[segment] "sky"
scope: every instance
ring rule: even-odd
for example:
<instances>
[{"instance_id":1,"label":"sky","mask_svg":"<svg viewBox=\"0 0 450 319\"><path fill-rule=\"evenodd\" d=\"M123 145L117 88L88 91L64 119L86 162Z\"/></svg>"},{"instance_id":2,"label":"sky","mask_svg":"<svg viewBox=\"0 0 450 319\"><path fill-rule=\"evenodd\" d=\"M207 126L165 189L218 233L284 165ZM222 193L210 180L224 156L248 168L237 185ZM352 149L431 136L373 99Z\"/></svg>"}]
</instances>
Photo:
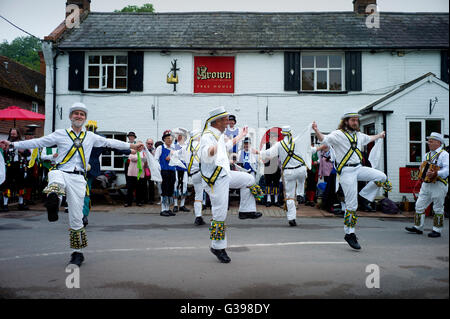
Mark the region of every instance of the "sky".
<instances>
[{"instance_id":1,"label":"sky","mask_svg":"<svg viewBox=\"0 0 450 319\"><path fill-rule=\"evenodd\" d=\"M182 12L205 11L241 11L264 12L276 12L289 11L294 12L349 11L353 10L352 0L270 0L148 0L91 0L91 11L102 12L111 12L129 5L142 5L146 3L152 3L156 12ZM23 29L41 39L52 32L65 18L65 6L66 0L0 0L0 15L4 17ZM448 0L377 0L379 12L449 12L449 5ZM11 42L14 38L27 35L0 18L0 42L6 41Z\"/></svg>"}]
</instances>

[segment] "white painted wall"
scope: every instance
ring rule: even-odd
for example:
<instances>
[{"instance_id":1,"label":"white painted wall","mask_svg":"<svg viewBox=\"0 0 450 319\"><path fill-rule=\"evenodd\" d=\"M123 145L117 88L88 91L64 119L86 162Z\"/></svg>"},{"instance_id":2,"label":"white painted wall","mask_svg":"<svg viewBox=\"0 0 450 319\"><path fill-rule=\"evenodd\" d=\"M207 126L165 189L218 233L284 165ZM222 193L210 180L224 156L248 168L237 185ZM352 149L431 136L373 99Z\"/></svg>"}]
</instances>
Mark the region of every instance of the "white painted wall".
<instances>
[{"instance_id":1,"label":"white painted wall","mask_svg":"<svg viewBox=\"0 0 450 319\"><path fill-rule=\"evenodd\" d=\"M400 187L399 167L406 167L408 163L408 138L407 134L408 130L408 119L438 119L443 120L443 130L447 135L449 131L449 95L448 86L445 88L434 82L426 82L383 107L382 110L391 110L395 112L387 115L387 131L388 177L393 185L393 191L389 194L389 198L395 201L401 201L403 196L407 196L408 200L413 201L413 194L399 193ZM429 113L429 100L437 97L439 102L436 105L431 115ZM375 122L381 129L382 123L382 118L380 115ZM373 121L365 119L361 123L368 123Z\"/></svg>"},{"instance_id":2,"label":"white painted wall","mask_svg":"<svg viewBox=\"0 0 450 319\"><path fill-rule=\"evenodd\" d=\"M362 83L363 91L329 95L319 94L301 94L284 91L284 52L276 52L272 55L248 52L236 53L235 68L235 94L193 94L194 64L194 56L200 54L189 52L173 52L166 57L158 52L144 52L144 92L109 94L68 92L68 53L57 58L57 105L63 109L62 121L57 114L56 129L69 127L68 109L76 100L85 103L89 109L88 119L97 120L100 131L136 132L138 139L144 140L149 137L160 139L164 130L181 126L190 129L203 123L210 109L219 105L225 106L229 112L237 116L238 126L248 125L253 128L290 125L296 132L315 120L322 132L329 132L336 129L342 114L349 111L356 111L387 93L398 85L430 72L440 76L440 51L423 51L408 53L402 57L386 52L372 54L368 52L362 53ZM406 127L405 117L409 114L424 114L429 98L439 95L439 101L448 101L448 91L432 86L424 86L394 106L402 109L387 119L390 133L388 154L404 154ZM48 76L47 81L45 133L51 133L52 109L52 77ZM173 86L166 83L166 77L171 67L172 60L176 58L180 82L177 86L177 92L173 92ZM395 161L389 164L389 174L398 177L398 167L404 166L404 155L397 155ZM381 116L376 123L377 130L381 131ZM448 102L447 103L446 128L448 132ZM393 178L394 189L399 182ZM152 105L155 109L155 119L153 119ZM266 107L268 111L268 118L266 121ZM47 68L47 74L51 74L51 70Z\"/></svg>"}]
</instances>

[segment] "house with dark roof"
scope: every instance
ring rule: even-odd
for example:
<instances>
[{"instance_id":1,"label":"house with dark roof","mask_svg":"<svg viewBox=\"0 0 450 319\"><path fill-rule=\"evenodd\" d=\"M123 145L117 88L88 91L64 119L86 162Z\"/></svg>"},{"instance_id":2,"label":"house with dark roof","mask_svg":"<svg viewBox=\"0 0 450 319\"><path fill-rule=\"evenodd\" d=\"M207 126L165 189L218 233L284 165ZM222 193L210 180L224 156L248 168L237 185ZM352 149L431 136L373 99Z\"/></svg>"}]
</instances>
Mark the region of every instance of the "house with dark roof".
<instances>
[{"instance_id":1,"label":"house with dark roof","mask_svg":"<svg viewBox=\"0 0 450 319\"><path fill-rule=\"evenodd\" d=\"M46 133L69 126L68 109L73 102L81 101L89 107L89 119L97 120L100 132L123 140L127 131L135 131L140 141L150 137L160 140L164 130L177 127L200 128L211 108L220 105L236 116L238 126L249 126L252 144L258 145L263 134L270 127L288 125L298 132L315 120L324 133L337 129L340 117L345 112L361 110L365 112L362 130L376 133L386 128L388 135L406 149L411 141L407 140L408 111L413 105L399 105L390 112L379 112L378 106L368 106L393 94L408 83L417 81L426 74L442 91L421 91L429 85L412 90L426 96L427 101L438 98L432 113L422 109L422 102L413 101L422 112L421 120L432 118L441 121L433 128L448 133L448 37L449 13L409 13L372 11L375 0L353 0L354 11L334 12L195 12L173 13L128 13L90 12L90 0L66 1L79 7L66 15L66 20L47 37L43 47L47 65L47 85L50 98L46 101ZM391 140L387 137L382 168L394 183L393 199L398 200L403 196L398 187L399 168L414 163L406 161L406 155L393 154L395 161L388 157ZM123 161L112 153L102 157L102 169L123 170ZM390 132L390 119L398 114L402 123ZM425 130L421 136L421 144L425 142Z\"/></svg>"},{"instance_id":2,"label":"house with dark roof","mask_svg":"<svg viewBox=\"0 0 450 319\"><path fill-rule=\"evenodd\" d=\"M4 109L10 106L17 106L24 109L38 113L45 114L45 84L46 86L45 76L42 72L38 72L9 58L4 56L0 56L0 109ZM44 132L44 126L42 121L30 121L18 120L15 125L21 130L23 134L30 130L28 125L34 125L38 128L34 132L35 136L41 137ZM14 127L14 121L4 120L0 120L0 135L4 137L8 136L10 128Z\"/></svg>"}]
</instances>

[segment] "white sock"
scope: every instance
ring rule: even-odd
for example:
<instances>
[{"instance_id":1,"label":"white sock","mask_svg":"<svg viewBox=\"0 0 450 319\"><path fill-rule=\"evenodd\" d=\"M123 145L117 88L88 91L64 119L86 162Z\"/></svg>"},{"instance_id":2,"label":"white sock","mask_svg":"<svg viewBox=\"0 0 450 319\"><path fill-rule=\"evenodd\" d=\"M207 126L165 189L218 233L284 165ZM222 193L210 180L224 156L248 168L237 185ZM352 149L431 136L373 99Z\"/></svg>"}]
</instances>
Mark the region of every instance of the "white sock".
<instances>
[{"instance_id":1,"label":"white sock","mask_svg":"<svg viewBox=\"0 0 450 319\"><path fill-rule=\"evenodd\" d=\"M18 201L19 204L22 205L24 201L23 196L19 196Z\"/></svg>"},{"instance_id":2,"label":"white sock","mask_svg":"<svg viewBox=\"0 0 450 319\"><path fill-rule=\"evenodd\" d=\"M180 206L183 207L184 207L185 203L185 197L182 197L180 201Z\"/></svg>"},{"instance_id":3,"label":"white sock","mask_svg":"<svg viewBox=\"0 0 450 319\"><path fill-rule=\"evenodd\" d=\"M278 196L276 193L274 196L274 201L277 202L278 202Z\"/></svg>"},{"instance_id":4,"label":"white sock","mask_svg":"<svg viewBox=\"0 0 450 319\"><path fill-rule=\"evenodd\" d=\"M178 200L175 196L174 201L174 206L178 206Z\"/></svg>"},{"instance_id":5,"label":"white sock","mask_svg":"<svg viewBox=\"0 0 450 319\"><path fill-rule=\"evenodd\" d=\"M267 202L271 202L271 195L269 195L271 194L267 195Z\"/></svg>"},{"instance_id":6,"label":"white sock","mask_svg":"<svg viewBox=\"0 0 450 319\"><path fill-rule=\"evenodd\" d=\"M6 196L4 196L4 206L8 205L8 201L10 199Z\"/></svg>"}]
</instances>

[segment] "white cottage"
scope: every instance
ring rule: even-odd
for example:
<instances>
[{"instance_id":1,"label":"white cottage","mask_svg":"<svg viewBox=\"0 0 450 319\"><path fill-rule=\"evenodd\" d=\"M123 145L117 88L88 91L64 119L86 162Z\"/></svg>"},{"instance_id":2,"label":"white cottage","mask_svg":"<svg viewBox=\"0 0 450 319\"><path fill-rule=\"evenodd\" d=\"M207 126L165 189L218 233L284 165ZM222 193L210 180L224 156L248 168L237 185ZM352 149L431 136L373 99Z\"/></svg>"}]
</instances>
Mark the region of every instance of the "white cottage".
<instances>
[{"instance_id":1,"label":"white cottage","mask_svg":"<svg viewBox=\"0 0 450 319\"><path fill-rule=\"evenodd\" d=\"M386 125L387 136L387 172L395 187L391 196L398 201L402 195L397 187L399 168L418 164L408 161L407 151L409 143L418 142L408 140L408 130L416 118L426 131L427 119L439 119L442 132L448 132L448 13L399 13L385 12L364 14L366 6L377 1L353 1L355 10L350 12L305 12L283 13L230 12L150 13L110 13L90 12L90 0L66 1L80 8L80 24L61 24L46 40L44 50L47 66L46 116L45 133L67 127L69 106L77 100L87 104L90 110L89 118L98 121L99 131L124 140L127 131L135 131L139 140L151 137L160 140L163 130L181 126L188 129L201 126L210 107L222 105L237 117L237 126L248 125L252 130L252 142L259 144L260 132L274 126L289 125L297 132L315 120L324 133L336 129L341 115L347 111L364 110L363 129L379 132ZM102 155L103 169L124 170L121 156ZM411 81L418 85L404 90L389 99L384 99ZM436 97L437 101L431 115L423 104ZM423 132L421 136L421 153L425 152ZM424 84L418 80L428 73Z\"/></svg>"}]
</instances>

